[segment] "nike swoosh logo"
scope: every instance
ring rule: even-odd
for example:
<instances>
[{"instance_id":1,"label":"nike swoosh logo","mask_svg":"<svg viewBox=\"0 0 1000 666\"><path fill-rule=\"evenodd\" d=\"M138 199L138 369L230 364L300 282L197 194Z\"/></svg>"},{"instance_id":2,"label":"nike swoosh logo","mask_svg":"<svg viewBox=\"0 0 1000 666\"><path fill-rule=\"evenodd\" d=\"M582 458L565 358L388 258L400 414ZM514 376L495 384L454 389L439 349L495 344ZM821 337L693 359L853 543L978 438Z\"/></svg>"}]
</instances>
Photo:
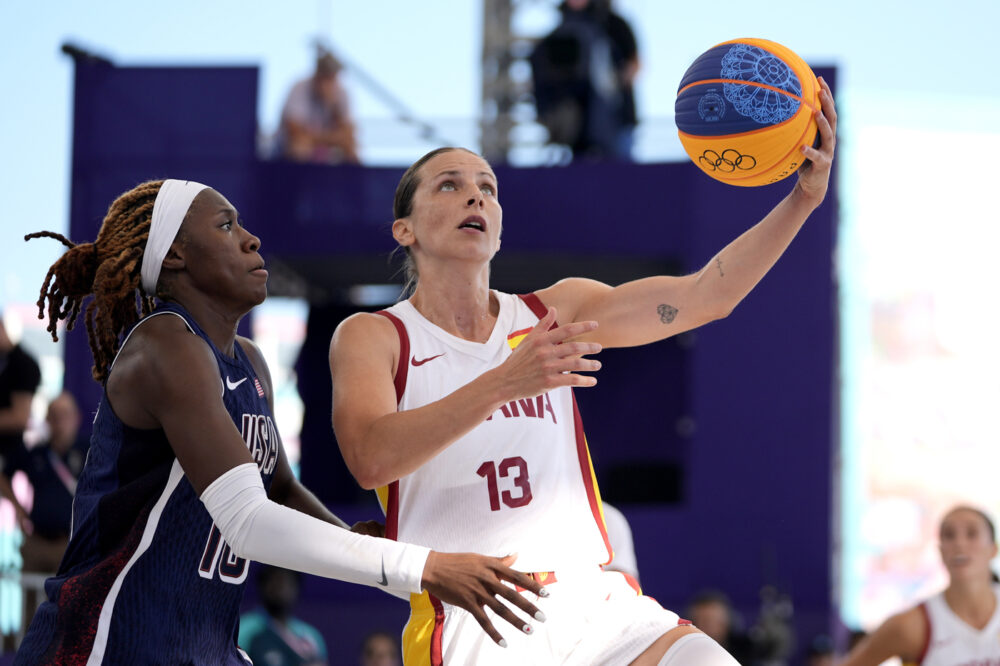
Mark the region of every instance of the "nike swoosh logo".
<instances>
[{"instance_id":1,"label":"nike swoosh logo","mask_svg":"<svg viewBox=\"0 0 1000 666\"><path fill-rule=\"evenodd\" d=\"M377 581L379 585L384 587L388 585L388 581L385 570L384 565L384 555L382 558L382 563L381 580Z\"/></svg>"},{"instance_id":2,"label":"nike swoosh logo","mask_svg":"<svg viewBox=\"0 0 1000 666\"><path fill-rule=\"evenodd\" d=\"M416 367L416 366L420 366L428 362L444 355L443 353L437 355L426 358L418 361L415 357L411 357L411 364Z\"/></svg>"},{"instance_id":3,"label":"nike swoosh logo","mask_svg":"<svg viewBox=\"0 0 1000 666\"><path fill-rule=\"evenodd\" d=\"M245 377L238 381L234 382L231 381L227 375L226 378L226 385L229 390L234 390L248 378Z\"/></svg>"}]
</instances>

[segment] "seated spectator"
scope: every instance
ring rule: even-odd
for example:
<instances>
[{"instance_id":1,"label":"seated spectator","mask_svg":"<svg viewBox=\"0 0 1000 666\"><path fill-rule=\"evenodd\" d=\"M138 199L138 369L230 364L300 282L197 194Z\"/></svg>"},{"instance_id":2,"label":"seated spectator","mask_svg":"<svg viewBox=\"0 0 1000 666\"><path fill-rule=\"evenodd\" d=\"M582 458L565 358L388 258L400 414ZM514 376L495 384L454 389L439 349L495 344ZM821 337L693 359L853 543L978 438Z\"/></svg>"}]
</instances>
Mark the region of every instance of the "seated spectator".
<instances>
[{"instance_id":1,"label":"seated spectator","mask_svg":"<svg viewBox=\"0 0 1000 666\"><path fill-rule=\"evenodd\" d=\"M282 111L277 140L278 151L281 156L294 161L333 164L359 162L354 124L349 111L348 98L339 78L342 65L331 53L321 50L316 62L316 67L313 75L294 84L287 97Z\"/></svg>"},{"instance_id":2,"label":"seated spectator","mask_svg":"<svg viewBox=\"0 0 1000 666\"><path fill-rule=\"evenodd\" d=\"M318 630L292 615L299 598L301 575L297 572L261 564L256 581L262 608L245 614L241 616L238 643L256 664L267 666L325 666L328 662L325 642Z\"/></svg>"}]
</instances>

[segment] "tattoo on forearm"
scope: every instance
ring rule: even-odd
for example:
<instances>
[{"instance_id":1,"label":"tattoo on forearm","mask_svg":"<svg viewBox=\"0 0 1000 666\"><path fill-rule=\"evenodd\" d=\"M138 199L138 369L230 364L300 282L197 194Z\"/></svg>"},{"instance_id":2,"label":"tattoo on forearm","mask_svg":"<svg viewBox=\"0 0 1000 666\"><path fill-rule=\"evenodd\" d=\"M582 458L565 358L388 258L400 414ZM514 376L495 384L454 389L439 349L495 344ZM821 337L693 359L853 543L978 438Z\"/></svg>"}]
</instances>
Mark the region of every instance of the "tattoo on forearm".
<instances>
[{"instance_id":1,"label":"tattoo on forearm","mask_svg":"<svg viewBox=\"0 0 1000 666\"><path fill-rule=\"evenodd\" d=\"M718 270L719 270L720 276L724 276L724 274L722 266L721 258L717 257L716 258L716 262Z\"/></svg>"},{"instance_id":2,"label":"tattoo on forearm","mask_svg":"<svg viewBox=\"0 0 1000 666\"><path fill-rule=\"evenodd\" d=\"M678 312L678 309L668 304L661 304L657 306L657 312L660 318L660 321L665 324L669 324L673 322Z\"/></svg>"}]
</instances>

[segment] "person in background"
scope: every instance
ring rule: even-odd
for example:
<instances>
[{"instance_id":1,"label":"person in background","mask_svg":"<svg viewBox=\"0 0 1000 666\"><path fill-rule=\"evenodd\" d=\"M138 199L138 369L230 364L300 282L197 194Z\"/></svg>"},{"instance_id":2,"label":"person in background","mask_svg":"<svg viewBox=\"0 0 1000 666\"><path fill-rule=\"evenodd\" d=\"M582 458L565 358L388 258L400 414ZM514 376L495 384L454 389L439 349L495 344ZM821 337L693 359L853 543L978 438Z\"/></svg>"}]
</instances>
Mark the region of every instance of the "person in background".
<instances>
[{"instance_id":1,"label":"person in background","mask_svg":"<svg viewBox=\"0 0 1000 666\"><path fill-rule=\"evenodd\" d=\"M10 457L17 457L24 446L23 436L30 419L32 401L42 379L37 361L22 346L12 341L4 325L2 312L0 312L0 471ZM16 578L20 564L17 557L19 540L23 536L16 531L0 528L0 545L7 554L0 563L0 569ZM8 478L0 474L0 506L16 496ZM26 535L30 530L30 519L19 502L13 502L16 520ZM0 652L14 647L13 636L4 636L0 642Z\"/></svg>"},{"instance_id":2,"label":"person in background","mask_svg":"<svg viewBox=\"0 0 1000 666\"><path fill-rule=\"evenodd\" d=\"M325 640L317 629L293 615L301 590L301 575L297 572L277 567L262 565L259 570L256 579L261 608L244 614L240 619L238 643L255 663L265 666L324 666L328 663Z\"/></svg>"},{"instance_id":3,"label":"person in background","mask_svg":"<svg viewBox=\"0 0 1000 666\"><path fill-rule=\"evenodd\" d=\"M613 61L620 93L619 118L614 157L629 162L633 157L634 135L638 120L634 88L634 84L640 68L639 49L634 32L626 19L614 11L611 0L591 0L603 14L603 25L611 43Z\"/></svg>"},{"instance_id":4,"label":"person in background","mask_svg":"<svg viewBox=\"0 0 1000 666\"><path fill-rule=\"evenodd\" d=\"M636 122L635 100L632 86L639 67L637 43L629 24L611 9L610 0L566 0L559 5L562 20L551 32L540 40L530 55L533 89L539 123L547 128L550 142L570 146L574 160L631 159L632 139Z\"/></svg>"},{"instance_id":5,"label":"person in background","mask_svg":"<svg viewBox=\"0 0 1000 666\"><path fill-rule=\"evenodd\" d=\"M383 631L373 631L366 636L362 644L360 666L401 666L402 662L399 641L390 633Z\"/></svg>"},{"instance_id":6,"label":"person in background","mask_svg":"<svg viewBox=\"0 0 1000 666\"><path fill-rule=\"evenodd\" d=\"M751 664L755 653L750 639L742 630L736 614L727 595L718 590L708 589L700 592L690 601L685 616L698 628L717 642L743 666Z\"/></svg>"},{"instance_id":7,"label":"person in background","mask_svg":"<svg viewBox=\"0 0 1000 666\"><path fill-rule=\"evenodd\" d=\"M1000 665L1000 583L989 563L998 553L995 526L985 512L970 506L960 505L951 509L942 519L939 530L939 551L949 578L948 586L940 593L909 609L892 616L859 642L839 666L875 666L893 657L898 657L905 663L918 663L924 666L958 666L974 664Z\"/></svg>"},{"instance_id":8,"label":"person in background","mask_svg":"<svg viewBox=\"0 0 1000 666\"><path fill-rule=\"evenodd\" d=\"M359 162L354 123L351 116L347 93L341 83L339 75L343 67L334 55L321 49L317 57L314 74L294 84L287 97L282 111L277 140L279 153L286 159L295 161L331 164Z\"/></svg>"},{"instance_id":9,"label":"person in background","mask_svg":"<svg viewBox=\"0 0 1000 666\"><path fill-rule=\"evenodd\" d=\"M618 509L605 501L602 505L605 523L607 528L608 539L614 554L613 559L602 568L607 571L618 571L631 577L638 586L639 576L631 528L624 514Z\"/></svg>"},{"instance_id":10,"label":"person in background","mask_svg":"<svg viewBox=\"0 0 1000 666\"><path fill-rule=\"evenodd\" d=\"M2 313L0 313L0 461L23 445L23 436L31 416L31 403L41 381L41 374L37 361L20 345L12 342L3 323Z\"/></svg>"},{"instance_id":11,"label":"person in background","mask_svg":"<svg viewBox=\"0 0 1000 666\"><path fill-rule=\"evenodd\" d=\"M75 399L69 392L63 392L50 402L45 416L49 432L48 439L28 450L22 443L5 461L0 480L0 491L13 502L26 535L21 550L24 571L53 574L57 569L69 540L72 512L72 504L77 482L86 458L88 442L80 436L81 415ZM27 477L33 491L30 514L26 510L14 495L7 496L6 491L14 474L21 470Z\"/></svg>"}]
</instances>

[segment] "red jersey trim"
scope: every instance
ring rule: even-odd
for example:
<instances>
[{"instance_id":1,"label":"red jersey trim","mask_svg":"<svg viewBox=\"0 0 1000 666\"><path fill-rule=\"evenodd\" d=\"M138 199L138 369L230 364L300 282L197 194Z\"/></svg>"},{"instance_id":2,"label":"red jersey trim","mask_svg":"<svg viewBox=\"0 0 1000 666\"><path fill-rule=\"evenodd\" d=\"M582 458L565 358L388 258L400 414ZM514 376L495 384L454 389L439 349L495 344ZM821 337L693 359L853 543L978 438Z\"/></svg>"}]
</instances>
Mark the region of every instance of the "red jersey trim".
<instances>
[{"instance_id":1,"label":"red jersey trim","mask_svg":"<svg viewBox=\"0 0 1000 666\"><path fill-rule=\"evenodd\" d=\"M519 294L518 296L540 320L548 314L548 308L542 302L535 292L527 294ZM557 327L559 323L554 323L552 327L553 328Z\"/></svg>"},{"instance_id":2,"label":"red jersey trim","mask_svg":"<svg viewBox=\"0 0 1000 666\"><path fill-rule=\"evenodd\" d=\"M404 324L398 317L384 310L381 310L374 313L383 316L389 320L394 326L398 334L400 346L396 372L394 378L394 385L396 393L397 403L401 400L406 384L410 346L407 332Z\"/></svg>"},{"instance_id":3,"label":"red jersey trim","mask_svg":"<svg viewBox=\"0 0 1000 666\"><path fill-rule=\"evenodd\" d=\"M620 572L626 581L632 589L634 589L637 595L642 595L642 590L640 585L638 581L631 575L625 572ZM679 620L678 623L679 624L684 620Z\"/></svg>"},{"instance_id":4,"label":"red jersey trim","mask_svg":"<svg viewBox=\"0 0 1000 666\"><path fill-rule=\"evenodd\" d=\"M443 666L443 629L445 616L442 602L432 594L428 593L429 599L434 609L435 613L434 627L430 644L430 659L432 666Z\"/></svg>"},{"instance_id":5,"label":"red jersey trim","mask_svg":"<svg viewBox=\"0 0 1000 666\"><path fill-rule=\"evenodd\" d=\"M594 519L599 529L607 551L607 559L606 564L613 559L613 550L609 540L601 509L589 453L583 428L582 421L574 394L572 396L574 419L574 423L577 445L577 450L583 482Z\"/></svg>"},{"instance_id":6,"label":"red jersey trim","mask_svg":"<svg viewBox=\"0 0 1000 666\"><path fill-rule=\"evenodd\" d=\"M399 480L391 482L388 486L388 496L386 510L385 538L392 540L397 540L398 536L399 504Z\"/></svg>"},{"instance_id":7,"label":"red jersey trim","mask_svg":"<svg viewBox=\"0 0 1000 666\"><path fill-rule=\"evenodd\" d=\"M408 360L410 352L410 344L405 326L401 320L391 313L382 310L375 313L388 319L394 326L398 334L400 347L396 371L394 379L394 387L398 404L401 399L406 386L408 367ZM399 485L398 480L388 484L388 494L385 509L386 518L385 533L386 538L393 540L398 539L399 497Z\"/></svg>"},{"instance_id":8,"label":"red jersey trim","mask_svg":"<svg viewBox=\"0 0 1000 666\"><path fill-rule=\"evenodd\" d=\"M923 646L917 659L917 664L922 664L927 655L932 637L932 631L933 629L929 613L925 602L919 605L919 607L925 620L927 629Z\"/></svg>"},{"instance_id":9,"label":"red jersey trim","mask_svg":"<svg viewBox=\"0 0 1000 666\"><path fill-rule=\"evenodd\" d=\"M571 389L574 417L574 425L578 457L583 482L594 519L599 529L607 551L608 558L606 563L611 561L613 557L613 551L607 533L605 522L603 518L585 435L575 396ZM540 320L548 314L548 308L534 292L529 294L517 295ZM554 322L551 328L558 328L558 323Z\"/></svg>"}]
</instances>

